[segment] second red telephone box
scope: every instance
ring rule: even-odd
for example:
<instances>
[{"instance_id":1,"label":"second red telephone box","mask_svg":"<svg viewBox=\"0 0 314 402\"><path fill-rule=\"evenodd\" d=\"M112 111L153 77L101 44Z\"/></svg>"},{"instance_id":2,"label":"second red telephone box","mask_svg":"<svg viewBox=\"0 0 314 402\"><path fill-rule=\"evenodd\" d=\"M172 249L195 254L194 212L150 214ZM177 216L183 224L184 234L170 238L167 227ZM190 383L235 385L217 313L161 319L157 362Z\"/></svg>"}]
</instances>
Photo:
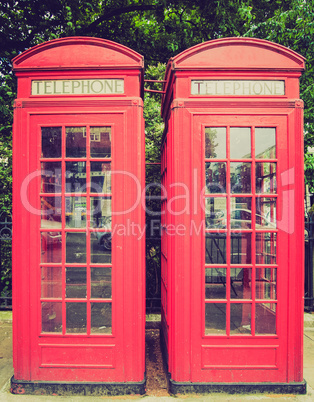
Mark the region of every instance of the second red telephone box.
<instances>
[{"instance_id":1,"label":"second red telephone box","mask_svg":"<svg viewBox=\"0 0 314 402\"><path fill-rule=\"evenodd\" d=\"M169 61L166 72L166 92L163 98L162 112L166 126L162 147L162 182L164 191L162 201L162 337L167 357L172 392L224 390L235 392L239 391L306 392L302 375L303 283L303 194L303 147L302 102L299 98L299 78L304 68L304 59L291 50L267 41L247 38L226 38L200 44L183 52Z\"/></svg>"},{"instance_id":2,"label":"second red telephone box","mask_svg":"<svg viewBox=\"0 0 314 402\"><path fill-rule=\"evenodd\" d=\"M144 302L145 286L145 220L140 198L145 184L145 154L143 114L143 57L126 47L103 39L74 37L46 42L26 51L12 61L18 80L18 94L15 102L14 127L14 212L13 264L14 374L12 385L12 393L63 393L68 390L85 394L144 393L145 389L145 306Z\"/></svg>"}]
</instances>

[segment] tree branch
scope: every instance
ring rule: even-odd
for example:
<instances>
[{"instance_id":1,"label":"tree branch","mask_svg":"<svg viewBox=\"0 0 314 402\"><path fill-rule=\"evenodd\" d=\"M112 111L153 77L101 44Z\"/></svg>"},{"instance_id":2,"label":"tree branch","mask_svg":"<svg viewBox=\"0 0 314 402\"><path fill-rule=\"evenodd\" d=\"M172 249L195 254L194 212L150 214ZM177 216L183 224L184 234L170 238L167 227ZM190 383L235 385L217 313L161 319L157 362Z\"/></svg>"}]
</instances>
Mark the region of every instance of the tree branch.
<instances>
[{"instance_id":1,"label":"tree branch","mask_svg":"<svg viewBox=\"0 0 314 402\"><path fill-rule=\"evenodd\" d=\"M85 27L78 31L79 34L93 31L99 25L103 22L113 17L114 17L136 11L148 11L153 10L163 9L163 6L157 5L131 5L133 6L128 6L115 9L108 12L103 15L86 27Z\"/></svg>"}]
</instances>

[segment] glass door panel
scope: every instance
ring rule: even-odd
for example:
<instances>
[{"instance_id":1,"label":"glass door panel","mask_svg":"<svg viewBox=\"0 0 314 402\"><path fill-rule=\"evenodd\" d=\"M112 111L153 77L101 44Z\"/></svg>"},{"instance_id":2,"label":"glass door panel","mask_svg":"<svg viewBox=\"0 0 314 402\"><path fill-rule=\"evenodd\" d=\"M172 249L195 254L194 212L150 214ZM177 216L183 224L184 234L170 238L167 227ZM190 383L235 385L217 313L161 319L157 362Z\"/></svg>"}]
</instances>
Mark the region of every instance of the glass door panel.
<instances>
[{"instance_id":1,"label":"glass door panel","mask_svg":"<svg viewBox=\"0 0 314 402\"><path fill-rule=\"evenodd\" d=\"M42 313L41 332L59 334L64 336L74 334L112 334L112 278L114 271L112 266L111 249L112 214L111 203L111 126L70 125L54 127L41 127L41 192L40 196L41 208L41 309Z\"/></svg>"},{"instance_id":2,"label":"glass door panel","mask_svg":"<svg viewBox=\"0 0 314 402\"><path fill-rule=\"evenodd\" d=\"M271 127L239 126L234 127L228 125L221 127L204 127L205 160L205 192L204 196L205 226L205 277L204 312L205 316L204 335L249 336L276 334L277 280L277 254L276 250L277 230L277 189L276 128Z\"/></svg>"}]
</instances>

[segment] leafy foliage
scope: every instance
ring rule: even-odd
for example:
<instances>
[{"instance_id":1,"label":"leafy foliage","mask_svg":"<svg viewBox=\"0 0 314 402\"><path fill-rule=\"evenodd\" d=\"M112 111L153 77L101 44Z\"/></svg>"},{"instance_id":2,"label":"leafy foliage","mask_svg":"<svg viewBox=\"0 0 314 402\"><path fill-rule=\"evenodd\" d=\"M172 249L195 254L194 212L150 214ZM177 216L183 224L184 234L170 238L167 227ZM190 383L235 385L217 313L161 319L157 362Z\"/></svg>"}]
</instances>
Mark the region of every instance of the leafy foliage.
<instances>
[{"instance_id":1,"label":"leafy foliage","mask_svg":"<svg viewBox=\"0 0 314 402\"><path fill-rule=\"evenodd\" d=\"M305 178L306 182L309 186L311 192L314 192L314 158L313 154L308 153L308 147L314 147L314 44L314 3L311 1L297 0L293 0L289 9L285 11L277 10L274 16L256 25L252 25L246 35L266 39L280 44L292 49L306 58L306 71L302 76L300 82L300 98L304 100L305 105L304 114L305 136L304 135L305 155Z\"/></svg>"}]
</instances>

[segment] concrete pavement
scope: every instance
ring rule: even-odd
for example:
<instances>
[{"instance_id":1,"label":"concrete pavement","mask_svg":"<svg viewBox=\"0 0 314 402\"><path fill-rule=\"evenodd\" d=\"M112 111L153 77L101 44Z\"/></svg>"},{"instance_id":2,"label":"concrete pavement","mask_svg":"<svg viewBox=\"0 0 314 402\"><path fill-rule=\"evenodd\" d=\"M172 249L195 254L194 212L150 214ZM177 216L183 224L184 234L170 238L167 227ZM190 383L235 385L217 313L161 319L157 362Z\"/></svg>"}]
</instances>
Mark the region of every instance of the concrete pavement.
<instances>
[{"instance_id":1,"label":"concrete pavement","mask_svg":"<svg viewBox=\"0 0 314 402\"><path fill-rule=\"evenodd\" d=\"M171 399L178 401L182 399L186 402L195 401L214 401L227 401L263 401L267 402L274 401L278 402L285 401L300 401L305 402L314 401L314 314L305 313L304 318L305 327L304 336L304 378L307 382L307 395L275 395L267 394L231 395L223 393L219 394L210 394L204 395L196 394L173 397L169 395L165 389L161 392L157 392L148 386L146 396L119 396L111 397L101 396L97 397L93 396L57 396L53 395L49 396L41 395L12 395L10 392L10 379L13 374L12 357L12 316L11 312L0 312L0 402L16 402L20 398L22 402L32 401L39 402L62 401L85 402L91 400L96 402L105 401L132 400L136 401L143 400L143 402L160 401L171 402Z\"/></svg>"}]
</instances>

